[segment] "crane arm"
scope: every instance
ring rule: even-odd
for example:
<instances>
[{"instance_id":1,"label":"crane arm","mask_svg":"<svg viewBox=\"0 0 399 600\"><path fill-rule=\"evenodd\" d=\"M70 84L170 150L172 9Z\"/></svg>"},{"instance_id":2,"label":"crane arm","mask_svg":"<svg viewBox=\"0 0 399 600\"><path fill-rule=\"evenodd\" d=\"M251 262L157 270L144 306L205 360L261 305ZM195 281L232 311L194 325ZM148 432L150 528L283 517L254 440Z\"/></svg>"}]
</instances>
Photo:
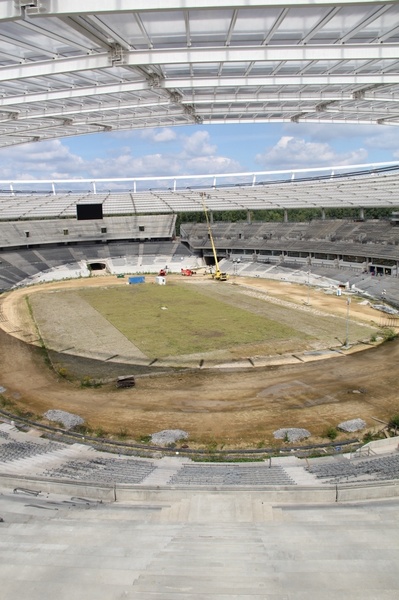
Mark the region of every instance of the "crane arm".
<instances>
[{"instance_id":1,"label":"crane arm","mask_svg":"<svg viewBox=\"0 0 399 600\"><path fill-rule=\"evenodd\" d=\"M203 206L207 224L208 232L211 243L213 254L214 255L215 267L217 273L220 271L217 256L216 250L214 242L211 228L207 209L204 199L203 202Z\"/></svg>"},{"instance_id":2,"label":"crane arm","mask_svg":"<svg viewBox=\"0 0 399 600\"><path fill-rule=\"evenodd\" d=\"M206 219L209 237L210 238L215 264L215 272L213 278L220 281L225 281L228 279L228 275L220 271L217 255L216 249L213 237L209 218L207 208L205 202L205 195L203 192L201 195L203 203L203 207Z\"/></svg>"}]
</instances>

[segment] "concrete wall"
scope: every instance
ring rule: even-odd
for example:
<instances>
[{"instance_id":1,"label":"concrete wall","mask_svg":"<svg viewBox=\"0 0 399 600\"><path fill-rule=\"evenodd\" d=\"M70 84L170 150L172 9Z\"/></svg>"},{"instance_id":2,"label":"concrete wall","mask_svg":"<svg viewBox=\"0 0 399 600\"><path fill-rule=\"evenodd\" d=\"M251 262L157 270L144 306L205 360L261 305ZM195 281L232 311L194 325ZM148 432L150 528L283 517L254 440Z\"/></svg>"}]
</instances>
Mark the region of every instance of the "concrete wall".
<instances>
[{"instance_id":1,"label":"concrete wall","mask_svg":"<svg viewBox=\"0 0 399 600\"><path fill-rule=\"evenodd\" d=\"M210 486L182 488L172 487L152 487L121 485L111 486L33 478L15 477L7 475L0 475L0 490L11 491L17 488L22 488L41 492L66 495L72 497L80 497L108 502L177 502L190 499L194 496L241 496L256 504L269 503L304 504L333 503L374 499L395 498L399 496L399 481L379 482L375 484L310 486L306 487L299 486L259 487L255 488L235 486L225 487Z\"/></svg>"},{"instance_id":2,"label":"concrete wall","mask_svg":"<svg viewBox=\"0 0 399 600\"><path fill-rule=\"evenodd\" d=\"M10 248L25 248L37 245L56 244L66 244L84 242L115 240L133 240L161 239L168 240L173 238L176 215L141 215L139 216L107 217L98 220L82 221L75 219L52 219L0 222L0 247L5 249Z\"/></svg>"}]
</instances>

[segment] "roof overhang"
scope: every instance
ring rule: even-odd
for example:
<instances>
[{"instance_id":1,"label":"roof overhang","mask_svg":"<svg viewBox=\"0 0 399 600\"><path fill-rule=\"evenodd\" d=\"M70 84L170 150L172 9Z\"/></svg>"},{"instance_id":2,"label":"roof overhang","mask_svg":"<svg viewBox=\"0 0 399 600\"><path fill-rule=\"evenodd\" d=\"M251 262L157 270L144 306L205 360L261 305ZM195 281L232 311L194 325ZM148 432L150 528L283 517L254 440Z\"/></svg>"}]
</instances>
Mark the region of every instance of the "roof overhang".
<instances>
[{"instance_id":1,"label":"roof overhang","mask_svg":"<svg viewBox=\"0 0 399 600\"><path fill-rule=\"evenodd\" d=\"M107 131L196 124L290 121L294 122L399 124L399 3L370 0L351 0L332 3L328 0L298 0L263 2L255 0L170 0L166 2L150 0L32 0L3 0L0 4L0 147L28 142Z\"/></svg>"}]
</instances>

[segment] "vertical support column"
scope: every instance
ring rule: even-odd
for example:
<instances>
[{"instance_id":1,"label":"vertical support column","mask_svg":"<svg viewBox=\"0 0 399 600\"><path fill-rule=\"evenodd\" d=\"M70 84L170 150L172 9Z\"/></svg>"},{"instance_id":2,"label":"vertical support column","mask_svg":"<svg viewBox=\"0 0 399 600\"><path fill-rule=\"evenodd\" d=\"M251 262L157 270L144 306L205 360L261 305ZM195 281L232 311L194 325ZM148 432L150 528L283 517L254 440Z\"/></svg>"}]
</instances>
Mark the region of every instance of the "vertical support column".
<instances>
[{"instance_id":1,"label":"vertical support column","mask_svg":"<svg viewBox=\"0 0 399 600\"><path fill-rule=\"evenodd\" d=\"M327 219L326 218L325 208L322 208L321 210L322 218L321 216L322 220L323 220Z\"/></svg>"},{"instance_id":2,"label":"vertical support column","mask_svg":"<svg viewBox=\"0 0 399 600\"><path fill-rule=\"evenodd\" d=\"M209 215L210 223L214 224L213 223L213 212L211 211L209 211Z\"/></svg>"},{"instance_id":3,"label":"vertical support column","mask_svg":"<svg viewBox=\"0 0 399 600\"><path fill-rule=\"evenodd\" d=\"M364 209L362 206L360 209L360 215L359 215L362 220L364 219Z\"/></svg>"},{"instance_id":4,"label":"vertical support column","mask_svg":"<svg viewBox=\"0 0 399 600\"><path fill-rule=\"evenodd\" d=\"M249 210L247 210L247 223L250 224L251 224L251 211Z\"/></svg>"},{"instance_id":5,"label":"vertical support column","mask_svg":"<svg viewBox=\"0 0 399 600\"><path fill-rule=\"evenodd\" d=\"M287 209L284 209L284 223L287 223L288 221L288 213Z\"/></svg>"}]
</instances>

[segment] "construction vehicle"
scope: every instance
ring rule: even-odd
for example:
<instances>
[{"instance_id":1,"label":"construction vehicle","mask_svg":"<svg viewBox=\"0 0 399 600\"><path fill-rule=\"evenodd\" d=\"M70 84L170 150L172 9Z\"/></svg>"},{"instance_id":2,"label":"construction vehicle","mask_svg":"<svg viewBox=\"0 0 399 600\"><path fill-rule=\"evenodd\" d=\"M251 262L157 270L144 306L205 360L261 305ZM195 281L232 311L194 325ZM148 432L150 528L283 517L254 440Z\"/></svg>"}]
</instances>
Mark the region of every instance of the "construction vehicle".
<instances>
[{"instance_id":1,"label":"construction vehicle","mask_svg":"<svg viewBox=\"0 0 399 600\"><path fill-rule=\"evenodd\" d=\"M198 267L186 268L181 268L181 275L184 276L192 276L197 274L202 271L204 276L207 273L212 273L212 267L202 266Z\"/></svg>"},{"instance_id":2,"label":"construction vehicle","mask_svg":"<svg viewBox=\"0 0 399 600\"><path fill-rule=\"evenodd\" d=\"M203 207L207 223L208 233L212 248L215 264L215 268L212 272L212 278L218 281L225 281L229 278L228 274L220 270L215 246L213 237L209 218L207 208L205 202L205 194L201 192L201 196L203 201Z\"/></svg>"}]
</instances>

